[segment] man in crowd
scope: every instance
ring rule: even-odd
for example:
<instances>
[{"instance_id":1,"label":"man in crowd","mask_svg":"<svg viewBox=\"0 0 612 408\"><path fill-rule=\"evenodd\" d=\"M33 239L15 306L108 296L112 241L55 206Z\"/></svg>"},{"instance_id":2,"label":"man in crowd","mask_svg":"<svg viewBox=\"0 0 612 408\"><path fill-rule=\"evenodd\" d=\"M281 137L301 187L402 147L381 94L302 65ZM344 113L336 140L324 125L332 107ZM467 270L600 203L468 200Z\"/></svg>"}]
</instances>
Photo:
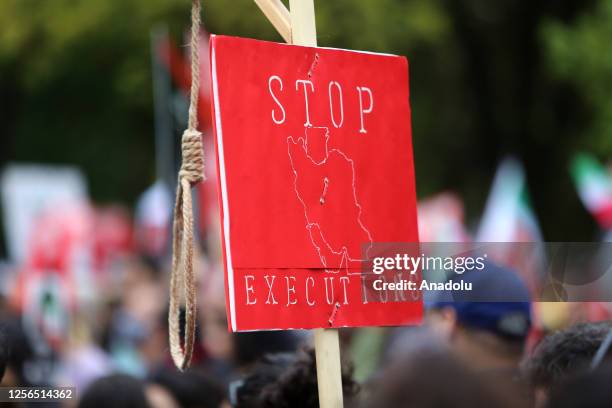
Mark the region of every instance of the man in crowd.
<instances>
[{"instance_id":1,"label":"man in crowd","mask_svg":"<svg viewBox=\"0 0 612 408\"><path fill-rule=\"evenodd\" d=\"M518 373L519 364L523 355L526 339L531 327L531 307L529 291L524 283L514 271L488 263L483 271L470 271L460 277L464 282L472 284L472 291L453 292L453 299L433 302L429 305L426 320L430 328L444 337L456 355L477 370L484 371L506 372L513 376Z\"/></svg>"},{"instance_id":2,"label":"man in crowd","mask_svg":"<svg viewBox=\"0 0 612 408\"><path fill-rule=\"evenodd\" d=\"M543 339L536 348L532 356L525 363L523 367L526 376L534 389L537 406L543 406L550 390L570 377L584 373L589 369L595 355L612 329L612 323L608 321L598 322L580 323L550 334Z\"/></svg>"}]
</instances>

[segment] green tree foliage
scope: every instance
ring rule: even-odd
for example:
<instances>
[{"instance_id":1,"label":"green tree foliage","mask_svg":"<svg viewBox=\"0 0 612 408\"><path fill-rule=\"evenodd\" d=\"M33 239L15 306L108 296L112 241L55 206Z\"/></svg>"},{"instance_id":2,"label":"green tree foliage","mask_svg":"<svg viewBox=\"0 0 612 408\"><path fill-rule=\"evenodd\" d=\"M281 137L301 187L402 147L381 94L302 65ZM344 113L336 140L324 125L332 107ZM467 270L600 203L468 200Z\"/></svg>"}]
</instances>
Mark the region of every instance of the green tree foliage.
<instances>
[{"instance_id":1,"label":"green tree foliage","mask_svg":"<svg viewBox=\"0 0 612 408\"><path fill-rule=\"evenodd\" d=\"M150 28L157 22L182 22L186 7L180 2L169 0L106 0L102 1L82 0L5 0L0 3L0 93L2 97L0 159L39 162L68 163L80 166L86 171L94 197L103 200L132 199L151 181L153 172L152 100L149 40Z\"/></svg>"},{"instance_id":2,"label":"green tree foliage","mask_svg":"<svg viewBox=\"0 0 612 408\"><path fill-rule=\"evenodd\" d=\"M592 239L592 223L578 200L566 169L570 156L579 147L610 155L610 140L604 134L612 106L606 96L610 89L610 54L604 49L610 38L610 0L601 0L605 6L575 20L591 2L523 0L315 0L319 45L405 54L410 62L412 118L418 193L421 197L446 189L457 191L465 200L469 217L480 215L498 160L510 152L525 160L534 205L548 239ZM154 179L153 114L149 32L158 23L167 24L175 41L184 45L184 31L189 21L189 0L1 0L0 11L0 163L12 160L77 164L87 172L94 199L131 201ZM281 40L252 0L203 0L203 18L209 32L277 41ZM578 138L584 132L591 135L581 147ZM587 103L586 108L575 97L577 91ZM579 91L565 84L569 80ZM567 213L578 214L568 220Z\"/></svg>"},{"instance_id":3,"label":"green tree foliage","mask_svg":"<svg viewBox=\"0 0 612 408\"><path fill-rule=\"evenodd\" d=\"M546 21L542 26L541 34L546 48L547 63L556 78L573 86L578 96L585 105L586 114L584 118L585 126L576 135L581 141L581 149L598 153L603 159L612 158L612 0L600 0L593 9L581 14L574 23L569 25L557 20Z\"/></svg>"},{"instance_id":4,"label":"green tree foliage","mask_svg":"<svg viewBox=\"0 0 612 408\"><path fill-rule=\"evenodd\" d=\"M131 201L153 177L153 127L149 32L156 23L170 24L176 42L182 43L184 29L189 20L189 0L58 0L50 1L28 0L7 0L0 3L0 91L3 96L2 123L4 137L0 160L12 159L76 164L86 170L95 198L105 200L122 199ZM390 52L407 55L413 54L422 69L415 69L415 81L432 87L413 87L414 98L419 100L414 115L419 117L416 128L424 131L440 118L434 107L444 105L452 108L453 98L438 99L434 96L456 82L452 77L432 82L454 58L447 43L450 38L450 21L439 0L405 2L396 0L357 0L351 1L316 2L320 45ZM209 31L278 41L279 37L251 0L231 2L212 0L204 2L204 20ZM423 186L432 185L426 178L437 179L433 167L423 171ZM432 193L437 187L433 186L423 191Z\"/></svg>"}]
</instances>

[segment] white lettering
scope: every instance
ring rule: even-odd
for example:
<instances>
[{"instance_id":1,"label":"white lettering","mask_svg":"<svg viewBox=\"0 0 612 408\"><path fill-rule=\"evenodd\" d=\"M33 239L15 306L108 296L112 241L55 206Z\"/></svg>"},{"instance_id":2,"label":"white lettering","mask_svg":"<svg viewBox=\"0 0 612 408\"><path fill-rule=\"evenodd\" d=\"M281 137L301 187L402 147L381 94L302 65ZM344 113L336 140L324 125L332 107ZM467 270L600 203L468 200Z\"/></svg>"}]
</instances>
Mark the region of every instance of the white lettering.
<instances>
[{"instance_id":1,"label":"white lettering","mask_svg":"<svg viewBox=\"0 0 612 408\"><path fill-rule=\"evenodd\" d=\"M359 95L360 115L360 121L361 125L359 133L367 133L364 124L364 114L368 114L372 112L374 104L373 96L371 90L366 87L356 87ZM362 95L362 91L368 93L369 97L369 104L368 108L364 108Z\"/></svg>"},{"instance_id":2,"label":"white lettering","mask_svg":"<svg viewBox=\"0 0 612 408\"><path fill-rule=\"evenodd\" d=\"M291 294L295 295L296 291L295 288L295 284L290 284L291 279L294 283L296 279L294 276L288 276L284 278L286 278L287 290L287 302L286 306L297 304L297 299L291 299Z\"/></svg>"},{"instance_id":3,"label":"white lettering","mask_svg":"<svg viewBox=\"0 0 612 408\"><path fill-rule=\"evenodd\" d=\"M277 80L280 85L280 91L284 90L283 89L283 84L281 78L275 75L274 75L269 78L268 85L269 90L270 94L280 109L281 113L281 118L279 119L276 118L274 108L271 112L273 123L280 124L284 123L286 116L284 108L278 99L275 95L272 90L272 81Z\"/></svg>"},{"instance_id":4,"label":"white lettering","mask_svg":"<svg viewBox=\"0 0 612 408\"><path fill-rule=\"evenodd\" d=\"M268 295L265 304L270 304L270 298L272 298L272 304L277 304L279 303L275 300L274 295L272 289L276 276L274 275L272 276L268 275L264 276L264 277L268 287ZM273 279L269 280L270 276Z\"/></svg>"},{"instance_id":5,"label":"white lettering","mask_svg":"<svg viewBox=\"0 0 612 408\"><path fill-rule=\"evenodd\" d=\"M328 304L333 304L334 298L334 287L333 282L334 278L332 277L325 277L324 279L325 283L326 299ZM329 287L331 287L331 297L330 294ZM328 279L330 283L328 286Z\"/></svg>"},{"instance_id":6,"label":"white lettering","mask_svg":"<svg viewBox=\"0 0 612 408\"><path fill-rule=\"evenodd\" d=\"M248 305L252 305L256 304L256 297L255 299L251 299L250 294L254 294L254 289L252 284L256 276L252 275L246 275L245 278L246 295L247 299L246 304Z\"/></svg>"},{"instance_id":7,"label":"white lettering","mask_svg":"<svg viewBox=\"0 0 612 408\"><path fill-rule=\"evenodd\" d=\"M335 81L330 81L328 88L328 92L330 108L330 114L332 122L335 128L339 128L342 126L344 118L343 103L343 96L341 87L339 83ZM332 88L335 84L336 89L337 87L339 97L340 115L340 120L337 124L334 114L332 92Z\"/></svg>"},{"instance_id":8,"label":"white lettering","mask_svg":"<svg viewBox=\"0 0 612 408\"><path fill-rule=\"evenodd\" d=\"M311 303L310 299L309 294L309 286L308 284L310 280L312 283L311 287L312 286L314 289L314 278L312 277L308 277L306 281L306 299L307 303L309 306L313 306L315 303L313 300Z\"/></svg>"},{"instance_id":9,"label":"white lettering","mask_svg":"<svg viewBox=\"0 0 612 408\"><path fill-rule=\"evenodd\" d=\"M312 125L311 121L310 123L309 112L308 93L306 87L307 83L309 85L312 92L314 92L314 87L311 81L307 80L296 80L296 92L298 89L298 85L300 84L304 85L303 86L305 101L305 109L306 121L303 126L307 127L312 126Z\"/></svg>"},{"instance_id":10,"label":"white lettering","mask_svg":"<svg viewBox=\"0 0 612 408\"><path fill-rule=\"evenodd\" d=\"M340 277L340 279L339 279L343 285L344 299L344 304L348 304L347 285L348 281L349 283L349 278L345 276L346 277Z\"/></svg>"}]
</instances>

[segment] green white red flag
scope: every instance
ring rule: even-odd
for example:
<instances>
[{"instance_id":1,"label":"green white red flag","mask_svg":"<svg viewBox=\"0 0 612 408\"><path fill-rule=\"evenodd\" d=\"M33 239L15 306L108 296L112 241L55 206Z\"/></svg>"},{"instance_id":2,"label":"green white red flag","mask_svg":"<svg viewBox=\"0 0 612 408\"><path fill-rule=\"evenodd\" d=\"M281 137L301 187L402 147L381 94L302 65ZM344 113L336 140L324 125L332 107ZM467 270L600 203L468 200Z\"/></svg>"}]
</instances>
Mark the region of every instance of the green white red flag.
<instances>
[{"instance_id":1,"label":"green white red flag","mask_svg":"<svg viewBox=\"0 0 612 408\"><path fill-rule=\"evenodd\" d=\"M583 153L577 155L573 160L571 166L571 172L575 182L581 201L603 229L608 230L612 229L612 176L603 165L599 163L596 159L589 155Z\"/></svg>"}]
</instances>

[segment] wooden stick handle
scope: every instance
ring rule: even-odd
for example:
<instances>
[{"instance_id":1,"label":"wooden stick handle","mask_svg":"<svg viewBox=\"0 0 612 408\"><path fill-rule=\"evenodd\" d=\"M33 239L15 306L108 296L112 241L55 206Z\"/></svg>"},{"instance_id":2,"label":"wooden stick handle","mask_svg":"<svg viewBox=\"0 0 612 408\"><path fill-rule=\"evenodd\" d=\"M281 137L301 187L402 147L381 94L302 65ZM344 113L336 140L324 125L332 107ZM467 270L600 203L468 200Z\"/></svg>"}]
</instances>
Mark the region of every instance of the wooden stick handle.
<instances>
[{"instance_id":1,"label":"wooden stick handle","mask_svg":"<svg viewBox=\"0 0 612 408\"><path fill-rule=\"evenodd\" d=\"M316 47L317 45L314 4L313 0L290 0L290 7L292 43L296 45L300 45Z\"/></svg>"},{"instance_id":2,"label":"wooden stick handle","mask_svg":"<svg viewBox=\"0 0 612 408\"><path fill-rule=\"evenodd\" d=\"M316 329L314 333L319 403L320 408L343 408L343 400L339 338L339 329ZM317 43L314 4L313 0L290 0L291 32L292 44L316 47Z\"/></svg>"},{"instance_id":3,"label":"wooden stick handle","mask_svg":"<svg viewBox=\"0 0 612 408\"><path fill-rule=\"evenodd\" d=\"M280 0L254 0L264 14L287 43L291 44L292 42L290 14L288 10Z\"/></svg>"},{"instance_id":4,"label":"wooden stick handle","mask_svg":"<svg viewBox=\"0 0 612 408\"><path fill-rule=\"evenodd\" d=\"M338 329L316 329L314 333L317 375L319 402L320 408L343 408L343 403L340 351L339 344L339 333Z\"/></svg>"},{"instance_id":5,"label":"wooden stick handle","mask_svg":"<svg viewBox=\"0 0 612 408\"><path fill-rule=\"evenodd\" d=\"M343 400L339 338L339 329L315 329L314 335L319 403L320 408L343 408ZM288 44L317 47L317 43L314 4L313 0L290 0L290 13L279 0L254 0Z\"/></svg>"}]
</instances>

